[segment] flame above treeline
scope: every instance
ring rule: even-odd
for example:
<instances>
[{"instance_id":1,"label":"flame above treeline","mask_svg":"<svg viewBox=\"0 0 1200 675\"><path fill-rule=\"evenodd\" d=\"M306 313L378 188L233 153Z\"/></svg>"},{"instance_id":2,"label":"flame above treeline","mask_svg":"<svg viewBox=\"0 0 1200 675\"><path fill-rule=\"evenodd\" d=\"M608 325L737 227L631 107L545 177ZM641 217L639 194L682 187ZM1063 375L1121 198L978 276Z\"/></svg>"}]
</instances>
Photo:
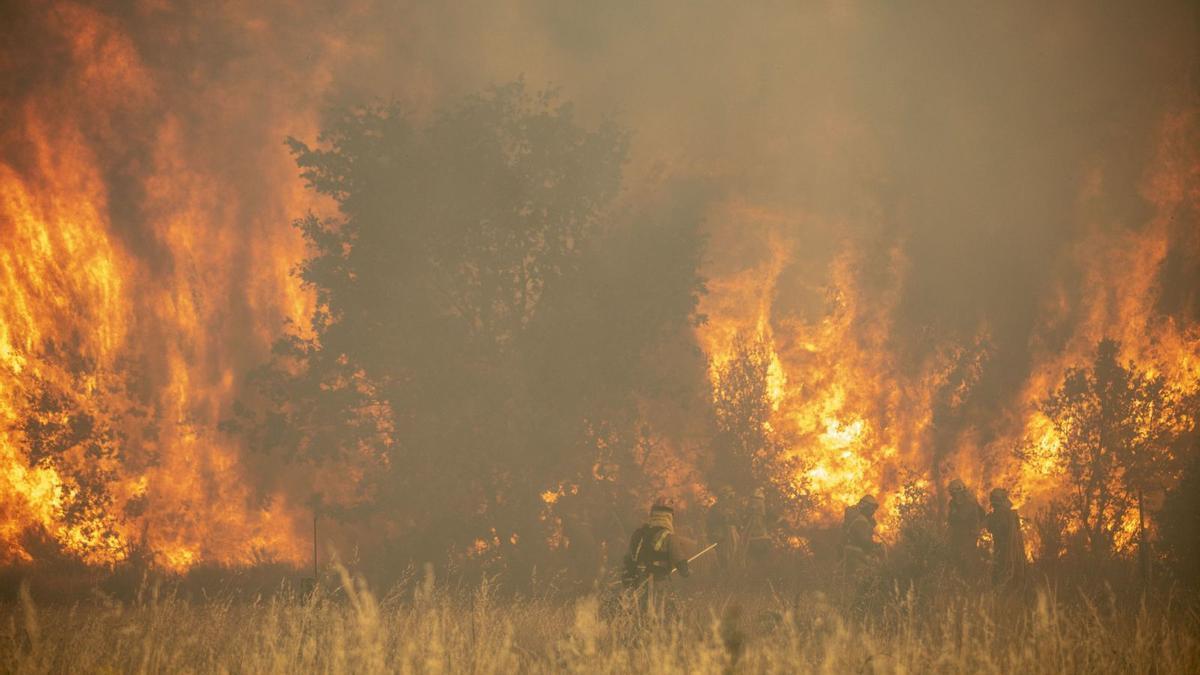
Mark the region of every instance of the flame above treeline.
<instances>
[{"instance_id":1,"label":"flame above treeline","mask_svg":"<svg viewBox=\"0 0 1200 675\"><path fill-rule=\"evenodd\" d=\"M522 10L545 21L542 50L562 49L571 65L531 67L546 55L518 40L478 48L478 74L413 29L398 27L390 40L374 28L372 5L305 11L229 6L208 10L145 2L117 14L79 2L12 9L0 66L5 74L0 119L0 563L36 561L41 546L57 546L91 564L113 564L143 551L161 566L181 571L200 563L243 565L266 559L299 564L308 558L312 477L263 465L238 437L221 429L250 372L289 324L304 326L314 301L291 272L306 254L291 219L324 205L304 190L282 138L316 136L321 106L342 87L371 91L378 80L420 112L460 89L439 77L479 81L535 73L579 89L581 104L607 100L612 84L592 71L592 58L554 42L585 30L552 9ZM841 177L848 146L876 178L889 172L887 141L866 131L871 115L853 115L854 92L841 82L823 96L801 97L815 112L797 123L806 157L780 158L778 137L792 129L777 110L793 99L752 83L772 78L724 59L713 71L746 87L748 138L722 132L719 113L688 128L705 141L685 140L643 78L630 87L635 156L629 172L695 173L720 184L706 218L711 237L703 273L709 279L695 336L714 373L733 356L739 339L761 339L770 354L771 431L804 468L788 479L814 492L817 520L826 522L865 492L889 499L909 479L937 488L955 474L977 487L1008 486L1027 504L1040 504L1066 488L1047 462L1014 460L1013 447L1032 444L1052 456L1058 441L1036 408L1071 367L1085 366L1102 338L1120 340L1122 359L1165 374L1180 389L1200 383L1200 330L1195 272L1200 268L1200 120L1193 100L1170 101L1145 114L1153 123L1134 139L1146 161L1094 157L1069 168L1072 211L1046 216L1063 238L1034 261L1044 264L1033 297L1013 300L1027 331L997 326L985 310L948 329L913 311L913 298L936 305L940 296L929 293L925 236L903 198L851 211L803 198ZM878 28L849 4L778 22L766 15L743 19L770 34L745 61L773 64L772 46L792 43L785 27L814 36L828 20L834 37L814 37L814 62L848 78L825 39ZM633 23L607 29L612 51L654 42ZM1114 219L1106 194L1135 191L1141 207ZM952 108L948 133L970 135L973 110ZM671 29L662 44L694 55L691 33ZM487 29L449 12L463 44ZM787 181L774 179L787 161L816 167ZM1076 40L1062 21L1034 40ZM824 76L796 66L798 87L822 85ZM440 27L435 9L412 10L415 24ZM365 62L405 81L352 74ZM700 108L707 99L688 90L679 105ZM649 59L646 78L676 72ZM380 24L408 26L402 9ZM425 67L418 47L440 54ZM721 35L716 19L697 34Z\"/></svg>"},{"instance_id":2,"label":"flame above treeline","mask_svg":"<svg viewBox=\"0 0 1200 675\"><path fill-rule=\"evenodd\" d=\"M60 3L13 11L4 50L5 93L0 171L0 285L0 540L6 562L32 558L21 537L34 529L90 563L113 563L141 548L166 567L185 568L200 561L251 562L256 551L293 561L302 555L290 506L277 487L252 486L237 444L216 431L242 372L264 353L285 319L303 317L310 302L289 273L303 246L285 224L304 203L285 155L273 151L285 129L306 128L306 118L290 116L256 88L252 77L227 78L204 68L237 67L196 61L193 73L161 68L153 62L187 46L186 35L165 33L156 44L136 43L125 20L82 5ZM251 100L261 118L244 119Z\"/></svg>"},{"instance_id":3,"label":"flame above treeline","mask_svg":"<svg viewBox=\"0 0 1200 675\"><path fill-rule=\"evenodd\" d=\"M886 514L908 482L938 492L952 477L962 477L979 492L994 486L1011 490L1019 501L1037 507L1072 490L1056 461L1062 443L1038 406L1062 383L1066 369L1087 367L1103 339L1119 343L1118 361L1166 378L1169 395L1186 395L1200 387L1200 326L1190 312L1163 313L1164 295L1181 294L1193 302L1200 282L1195 276L1200 178L1200 132L1195 111L1164 115L1156 132L1152 159L1139 178L1138 191L1149 207L1146 221L1128 229L1105 231L1088 221L1090 203L1100 198L1102 176L1086 172L1079 187L1080 235L1037 312L1029 345L1033 354L1021 383L1001 398L990 398L985 418L965 408L996 350L985 321L966 339L948 340L929 333L929 344L915 363L901 363L894 328L910 262L900 241L888 246L872 260L865 260L863 242L847 237L824 271L823 306L810 314L777 307L798 290L786 276L798 245L785 234L796 230L788 215L736 204L715 219L752 224L765 243L735 271L712 278L702 309L712 319L697 330L714 374L738 352L739 339L761 340L768 348L771 431L782 438L786 454L804 458L804 468L789 479L815 494L819 519L831 520L866 493L882 496ZM1183 277L1169 278L1166 268L1169 257L1184 257L1193 270ZM872 293L862 288L867 274L884 277L883 291ZM937 429L937 414L960 418L957 429ZM1034 448L1019 460L1014 449Z\"/></svg>"}]
</instances>

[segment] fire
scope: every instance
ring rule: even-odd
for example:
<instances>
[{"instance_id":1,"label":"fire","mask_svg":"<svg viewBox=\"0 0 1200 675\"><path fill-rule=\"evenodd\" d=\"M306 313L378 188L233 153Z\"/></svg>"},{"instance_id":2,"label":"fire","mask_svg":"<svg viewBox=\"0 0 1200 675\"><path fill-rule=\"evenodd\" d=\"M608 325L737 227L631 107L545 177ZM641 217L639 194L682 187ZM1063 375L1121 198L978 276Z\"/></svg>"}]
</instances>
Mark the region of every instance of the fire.
<instances>
[{"instance_id":1,"label":"fire","mask_svg":"<svg viewBox=\"0 0 1200 675\"><path fill-rule=\"evenodd\" d=\"M238 564L264 558L300 563L308 549L304 508L289 504L283 484L254 487L239 441L218 431L249 364L262 357L285 320L302 320L313 302L289 272L304 253L287 220L308 206L280 138L312 128L311 119L298 118L259 140L261 149L243 145L243 165L207 164L197 143L213 143L236 130L222 110L224 89L241 85L198 75L187 85L208 87L210 111L203 117L191 117L177 105L183 98L172 73L147 62L144 44L114 18L82 5L61 3L26 10L63 55L49 75L3 103L8 120L19 122L19 136L5 135L0 151L0 443L0 563L32 559L24 537L37 530L86 563L113 564L142 549L160 566L180 571L202 562ZM229 178L239 172L260 176L266 195L252 196Z\"/></svg>"},{"instance_id":2,"label":"fire","mask_svg":"<svg viewBox=\"0 0 1200 675\"><path fill-rule=\"evenodd\" d=\"M1200 326L1161 313L1157 306L1165 290L1158 282L1174 239L1195 224L1194 217L1200 201L1200 160L1196 140L1200 130L1195 113L1166 115L1159 129L1156 153L1140 185L1142 197L1154 208L1152 217L1142 227L1114 233L1101 230L1093 221L1106 189L1104 172L1094 171L1087 176L1078 196L1079 211L1090 229L1077 246L1076 263L1083 273L1084 291L1076 307L1064 303L1065 292L1058 294L1058 301L1045 307L1047 332L1055 330L1071 311L1083 315L1063 349L1046 348L1022 396L1023 443L1030 451L1014 479L1031 504L1037 506L1061 494L1065 488L1056 466L1061 450L1060 439L1035 404L1061 383L1065 369L1086 364L1100 339L1114 339L1121 345L1120 362L1133 364L1146 373L1165 377L1170 398L1200 387L1196 364L1200 354ZM1121 523L1118 549L1127 547L1141 523L1128 517Z\"/></svg>"},{"instance_id":3,"label":"fire","mask_svg":"<svg viewBox=\"0 0 1200 675\"><path fill-rule=\"evenodd\" d=\"M1042 332L1035 336L1035 363L1020 394L998 413L1007 426L985 446L971 433L962 434L939 458L932 453L934 408L939 404L953 412L965 401L987 365L990 338L984 325L971 345L933 344L933 356L915 368L900 368L889 333L906 270L902 246L896 246L885 258L865 259L861 243L846 239L842 253L829 264L824 280L800 279L788 269L796 248L785 233L802 218L742 205L730 206L712 217L733 232L762 228L766 249L734 268L714 267L703 309L710 321L696 330L714 370L733 356L734 335L763 335L772 358L770 428L807 467L793 481L817 498L819 517L829 523L863 494L877 494L886 513L892 510L903 476L913 475L931 490L935 462L950 460L951 470L976 484L980 491L993 485L1008 486L1031 513L1068 488L1059 465L1062 439L1036 405L1060 384L1067 369L1086 365L1101 338L1114 338L1122 345L1121 361L1135 363L1146 372L1166 376L1172 392L1194 391L1199 382L1200 327L1161 314L1156 307L1163 290L1155 284L1179 226L1200 204L1200 166L1195 115L1171 115L1163 122L1158 154L1147 173L1141 194L1157 211L1148 224L1121 232L1094 230L1080 240L1076 264L1083 277L1083 293L1075 300L1064 288L1046 298ZM805 314L779 308L778 298L814 286L824 291L825 308ZM1105 190L1102 174L1087 175L1080 193L1081 211L1087 215ZM891 289L866 293L860 284L864 269L885 263ZM1059 332L1069 316L1081 316L1063 347L1042 343L1043 335ZM1121 525L1117 548L1128 546L1141 523L1127 519ZM1011 451L1024 447L1024 461L1014 463Z\"/></svg>"},{"instance_id":4,"label":"fire","mask_svg":"<svg viewBox=\"0 0 1200 675\"><path fill-rule=\"evenodd\" d=\"M770 428L786 446L785 456L800 459L805 468L787 480L817 498L819 517L828 522L840 517L842 509L866 494L879 494L898 486L896 468L919 458L922 435L929 422L929 402L949 365L949 359L933 360L913 382L900 382L886 344L894 295L879 306L868 305L857 285L856 273L863 262L852 244L831 262L823 290L824 307L818 315L800 316L777 313L771 300L784 292L782 277L791 259L793 246L781 233L790 221L780 214L764 217L761 211L734 208L721 216L731 230L737 230L745 218L767 223L769 246L764 257L711 282L702 310L710 321L697 329L699 342L706 347L714 370L730 358L736 334L758 334L766 340L771 357L768 384L773 412ZM890 274L901 284L905 262L900 249L892 249L886 260ZM890 495L880 494L886 508L890 506ZM817 289L818 281L800 282Z\"/></svg>"},{"instance_id":5,"label":"fire","mask_svg":"<svg viewBox=\"0 0 1200 675\"><path fill-rule=\"evenodd\" d=\"M1031 449L1026 460L1021 467L1020 484L1029 492L1054 491L1061 477L1057 462L1061 449L1061 440L1049 420L1040 412L1030 413L1026 428L1027 446Z\"/></svg>"},{"instance_id":6,"label":"fire","mask_svg":"<svg viewBox=\"0 0 1200 675\"><path fill-rule=\"evenodd\" d=\"M272 39L268 10L224 4L201 18L254 57L206 55L163 3L140 3L119 18L84 4L60 1L26 9L49 57L0 103L7 128L0 135L0 563L33 561L40 536L86 564L111 565L141 554L176 572L207 563L239 565L266 559L299 565L311 553L309 497L318 483L331 501L351 501L362 467L266 468L245 439L223 428L253 371L289 322L300 335L317 301L291 272L306 254L289 221L307 211L327 209L302 186L282 138L316 138L318 114L340 62L359 63L370 48L319 27L301 67L258 45ZM1200 334L1191 287L1173 297L1162 279L1180 256L1194 263L1200 196L1200 120L1195 109L1165 114L1138 189L1151 214L1146 222L1112 223L1107 195L1126 177L1099 164L1081 167L1073 217L1061 269L1052 270L1022 347L1031 356L1014 380L969 406L986 375L1000 368L987 319L961 334L899 335L912 273L905 234L807 211L764 189L727 187L722 201L709 207L711 241L703 274L708 280L694 337L706 357L711 386L747 341L761 346L768 414L758 430L779 447L776 482L814 497L813 521L829 525L864 494L875 494L889 513L906 481L937 492L952 473L982 492L990 486L1007 486L1028 514L1067 493L1061 466L1064 440L1037 406L1108 337L1121 344L1120 359L1165 378L1174 397L1200 386ZM699 503L714 486L695 484L705 449L704 420L672 421L677 432L638 431L634 453L657 482L645 488ZM552 483L532 497L556 549L566 540L554 509L570 502L580 486ZM604 441L628 430L595 429L596 482L624 481ZM487 556L519 538L494 531L467 545L468 556ZM831 109L838 136L868 136L863 118ZM418 111L444 86L422 71L412 84ZM1141 525L1125 516L1118 546L1127 546ZM801 233L811 228L829 238L816 254ZM367 448L377 466L390 462L386 451ZM644 416L655 416L655 401L644 401ZM869 207L861 220L883 219Z\"/></svg>"},{"instance_id":7,"label":"fire","mask_svg":"<svg viewBox=\"0 0 1200 675\"><path fill-rule=\"evenodd\" d=\"M815 460L815 465L806 472L813 490L831 496L833 502L846 505L856 502L862 495L873 490L863 481L870 470L870 463L864 452L863 442L867 432L865 420L858 419L846 425L834 418L825 418L826 430L817 438L821 451Z\"/></svg>"}]
</instances>

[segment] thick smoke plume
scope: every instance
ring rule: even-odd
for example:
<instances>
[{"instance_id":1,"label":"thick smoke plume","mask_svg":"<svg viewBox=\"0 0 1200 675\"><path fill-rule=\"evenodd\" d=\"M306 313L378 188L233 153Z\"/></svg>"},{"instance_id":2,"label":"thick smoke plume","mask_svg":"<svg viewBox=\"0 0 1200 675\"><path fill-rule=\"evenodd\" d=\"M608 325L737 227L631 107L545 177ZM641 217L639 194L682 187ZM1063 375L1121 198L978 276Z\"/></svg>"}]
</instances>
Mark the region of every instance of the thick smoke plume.
<instances>
[{"instance_id":1,"label":"thick smoke plume","mask_svg":"<svg viewBox=\"0 0 1200 675\"><path fill-rule=\"evenodd\" d=\"M1161 374L1181 393L1200 382L1200 23L1193 3L927 4L892 8L853 2L735 4L711 2L501 3L144 3L115 10L101 2L17 3L0 10L0 555L11 564L64 554L101 566L144 555L162 568L308 561L314 508L325 515L337 547L482 557L499 550L525 561L616 540L656 492L700 507L722 480L767 484L794 532L830 521L863 492L888 497L912 480L936 492L956 474L978 488L1003 484L1033 509L1068 489L1054 461L1062 442L1039 407L1072 368L1087 367L1104 338L1118 342L1120 360ZM409 390L339 357L377 423L372 442L347 450L262 431L279 409L263 385L303 368L282 345L320 350L326 298L302 269L321 252L296 218L336 232L349 213L333 191L314 189L300 175L328 145L317 138L357 105L396 104L409 130L434 128L463 101L513 81L536 110L537 90L553 89L579 129L611 136L626 156L618 190L597 209L594 248L580 253L578 277L534 292L528 306L575 307L528 324L546 358L541 365L507 354L462 373L478 386L510 386L515 407L544 405L526 429L491 419L483 404L463 426L495 424L497 466L532 467L485 471L412 410L451 390ZM453 162L436 187L469 202L487 180L454 183ZM446 467L421 493L404 481L406 463L427 468ZM759 404L721 387L741 380L759 386ZM383 333L356 335L367 346L399 339ZM556 397L554 386L595 393Z\"/></svg>"}]
</instances>

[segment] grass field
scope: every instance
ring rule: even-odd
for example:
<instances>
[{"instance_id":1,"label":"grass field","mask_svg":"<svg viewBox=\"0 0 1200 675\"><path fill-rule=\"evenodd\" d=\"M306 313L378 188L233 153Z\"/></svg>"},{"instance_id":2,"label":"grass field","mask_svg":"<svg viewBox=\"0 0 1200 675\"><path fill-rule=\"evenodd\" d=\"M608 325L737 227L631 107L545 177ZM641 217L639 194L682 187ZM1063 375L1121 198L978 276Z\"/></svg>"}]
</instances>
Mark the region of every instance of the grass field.
<instances>
[{"instance_id":1,"label":"grass field","mask_svg":"<svg viewBox=\"0 0 1200 675\"><path fill-rule=\"evenodd\" d=\"M1054 673L1077 672L1200 673L1200 631L1195 613L1167 603L1123 605L1114 600L1063 602L1042 592L1019 606L1001 605L988 593L971 600L951 597L934 606L896 593L869 617L849 617L818 592L797 593L787 601L767 591L731 595L712 588L683 595L673 616L659 621L590 596L573 599L504 599L484 585L469 593L447 591L429 581L401 586L389 594L376 594L343 572L339 583L305 594L283 591L264 597L184 598L150 584L125 603L100 594L72 604L38 604L24 588L17 602L0 607L0 671L16 673L97 672L373 673L378 672L480 673L539 672L665 673L772 672L872 673L991 672Z\"/></svg>"}]
</instances>

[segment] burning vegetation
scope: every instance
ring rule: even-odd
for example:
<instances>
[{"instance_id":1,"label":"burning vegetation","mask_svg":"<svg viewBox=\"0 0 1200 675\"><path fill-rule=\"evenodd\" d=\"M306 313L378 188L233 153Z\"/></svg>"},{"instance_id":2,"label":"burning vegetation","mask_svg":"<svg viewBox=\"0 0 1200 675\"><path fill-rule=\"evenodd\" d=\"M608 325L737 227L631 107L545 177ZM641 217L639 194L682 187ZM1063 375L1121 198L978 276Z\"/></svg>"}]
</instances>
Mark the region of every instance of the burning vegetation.
<instances>
[{"instance_id":1,"label":"burning vegetation","mask_svg":"<svg viewBox=\"0 0 1200 675\"><path fill-rule=\"evenodd\" d=\"M941 518L953 477L979 494L1005 487L1025 521L1030 555L1047 565L1082 555L1183 571L1194 564L1200 373L1200 132L1194 7L1160 8L1136 22L1084 10L1032 17L949 8L972 27L965 35L934 35L900 11L833 5L738 15L748 38L725 35L726 11L708 7L686 31L656 2L626 18L520 2L517 17L537 29L531 43L497 35L498 9L470 16L421 7L133 4L124 10L75 2L16 4L0 13L0 422L0 565L25 570L68 562L86 570L302 567L337 555L381 576L412 562L531 580L535 570L562 570L585 587L617 559L652 498L671 497L678 527L696 536L720 486L764 495L773 550L786 562L822 557L821 543L864 494L878 497L884 542L912 548L912 520ZM595 71L595 56L628 75L619 85ZM712 74L711 83L677 75L694 69Z\"/></svg>"}]
</instances>

